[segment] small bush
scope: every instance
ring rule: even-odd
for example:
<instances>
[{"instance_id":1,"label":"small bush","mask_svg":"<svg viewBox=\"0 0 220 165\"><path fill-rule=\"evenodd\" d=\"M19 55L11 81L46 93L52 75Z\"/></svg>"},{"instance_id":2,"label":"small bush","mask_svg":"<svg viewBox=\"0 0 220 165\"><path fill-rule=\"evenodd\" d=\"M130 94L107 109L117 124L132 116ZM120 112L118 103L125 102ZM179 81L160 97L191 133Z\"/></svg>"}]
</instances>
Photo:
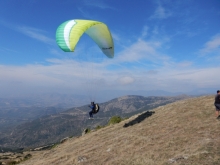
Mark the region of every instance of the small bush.
<instances>
[{"instance_id":1,"label":"small bush","mask_svg":"<svg viewBox=\"0 0 220 165\"><path fill-rule=\"evenodd\" d=\"M91 130L90 128L86 128L84 132L85 132L86 135L88 133L92 131Z\"/></svg>"},{"instance_id":2,"label":"small bush","mask_svg":"<svg viewBox=\"0 0 220 165\"><path fill-rule=\"evenodd\" d=\"M108 123L108 125L113 124L120 123L122 120L123 119L119 116L114 116L112 117L111 117Z\"/></svg>"}]
</instances>

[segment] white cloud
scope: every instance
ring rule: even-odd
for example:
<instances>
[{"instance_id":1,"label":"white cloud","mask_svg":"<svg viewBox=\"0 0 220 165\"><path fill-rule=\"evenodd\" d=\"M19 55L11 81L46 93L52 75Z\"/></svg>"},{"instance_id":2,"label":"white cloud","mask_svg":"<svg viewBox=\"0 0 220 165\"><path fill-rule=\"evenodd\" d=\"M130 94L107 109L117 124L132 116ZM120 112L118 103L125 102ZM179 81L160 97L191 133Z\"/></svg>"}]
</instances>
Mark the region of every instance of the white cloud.
<instances>
[{"instance_id":1,"label":"white cloud","mask_svg":"<svg viewBox=\"0 0 220 165\"><path fill-rule=\"evenodd\" d=\"M119 35L113 32L111 32L112 37L114 41L120 41L120 39Z\"/></svg>"},{"instance_id":2,"label":"white cloud","mask_svg":"<svg viewBox=\"0 0 220 165\"><path fill-rule=\"evenodd\" d=\"M40 29L35 28L26 26L22 26L13 24L9 22L0 21L0 24L3 25L8 28L19 32L24 34L27 35L27 36L40 41L48 44L55 44L55 40L50 38L43 34L45 33L46 33L46 32Z\"/></svg>"},{"instance_id":3,"label":"white cloud","mask_svg":"<svg viewBox=\"0 0 220 165\"><path fill-rule=\"evenodd\" d=\"M148 27L145 26L138 40L120 52L115 54L115 58L111 59L112 60L107 59L100 63L91 63L87 61L83 61L79 62L73 59L49 59L46 61L50 64L44 65L9 66L5 65L0 65L0 91L1 95L4 95L6 91L10 93L34 91L36 92L48 90L49 91L66 91L76 93L83 89L88 87L87 81L90 81L90 85L97 81L98 87L103 87L103 89L114 90L120 89L135 90L162 90L176 92L185 92L199 88L214 87L219 85L220 79L218 76L220 68L218 67L213 67L201 69L194 67L191 61L174 62L172 58L168 55L164 54L159 51L163 46L165 41L163 39L157 40L154 37L154 41L150 40L146 41L142 37L147 36ZM41 30L23 27L23 28L18 29L23 33L35 39L45 42L50 42L50 39L41 35L37 37L38 34L45 34ZM219 45L219 35L217 35L205 44L203 51L206 52L212 51L218 49ZM79 47L78 48L74 55L82 54L84 50ZM123 40L119 35L113 34L113 37L118 41ZM51 49L51 52L59 56L59 52L55 50Z\"/></svg>"},{"instance_id":4,"label":"white cloud","mask_svg":"<svg viewBox=\"0 0 220 165\"><path fill-rule=\"evenodd\" d=\"M210 53L214 52L220 49L220 34L218 34L213 37L212 38L210 41L206 42L206 43L202 49L200 50L200 54L202 55L206 55Z\"/></svg>"},{"instance_id":5,"label":"white cloud","mask_svg":"<svg viewBox=\"0 0 220 165\"><path fill-rule=\"evenodd\" d=\"M16 30L17 30L22 33L34 39L38 40L47 44L55 44L55 40L50 38L43 34L44 32L45 34L45 32L39 29L29 27L25 26L18 26Z\"/></svg>"},{"instance_id":6,"label":"white cloud","mask_svg":"<svg viewBox=\"0 0 220 165\"><path fill-rule=\"evenodd\" d=\"M156 9L154 13L150 18L151 19L164 19L170 17L172 15L170 11L168 10L167 10L159 4L159 5Z\"/></svg>"},{"instance_id":7,"label":"white cloud","mask_svg":"<svg viewBox=\"0 0 220 165\"><path fill-rule=\"evenodd\" d=\"M142 31L141 38L143 38L147 36L149 28L147 27L149 26L144 26Z\"/></svg>"},{"instance_id":8,"label":"white cloud","mask_svg":"<svg viewBox=\"0 0 220 165\"><path fill-rule=\"evenodd\" d=\"M158 66L156 70L149 69L142 66L136 69L127 67L119 67L119 69L108 69L108 66L115 63L114 60L110 62L105 61L99 64L91 65L91 63L83 64L73 60L67 60L49 59L50 65L37 65L15 66L0 65L0 92L3 97L5 93L21 93L33 92L35 93L43 91L58 92L68 91L70 93L72 92L76 94L81 93L86 89L90 88L95 81L98 88L102 87L102 89L115 90L119 89L122 90L154 90L158 89L167 91L178 92L187 92L198 88L219 87L220 77L215 76L219 74L220 67L213 67L201 69L190 67L184 65L182 66L177 63L170 63L170 65L164 65ZM84 71L90 71L87 73Z\"/></svg>"},{"instance_id":9,"label":"white cloud","mask_svg":"<svg viewBox=\"0 0 220 165\"><path fill-rule=\"evenodd\" d=\"M156 70L150 70L146 72L146 74L151 75L159 74L158 73L158 71Z\"/></svg>"},{"instance_id":10,"label":"white cloud","mask_svg":"<svg viewBox=\"0 0 220 165\"><path fill-rule=\"evenodd\" d=\"M169 60L169 57L165 55L161 55L157 50L161 45L161 43L159 42L147 42L143 40L138 40L137 42L130 46L126 49L120 53L119 54L117 58L118 62L135 62L139 61L140 62L143 60L147 60L150 62L157 63L161 63L159 62Z\"/></svg>"},{"instance_id":11,"label":"white cloud","mask_svg":"<svg viewBox=\"0 0 220 165\"><path fill-rule=\"evenodd\" d=\"M193 62L189 61L184 61L176 64L179 66L182 67L187 67L192 66Z\"/></svg>"},{"instance_id":12,"label":"white cloud","mask_svg":"<svg viewBox=\"0 0 220 165\"><path fill-rule=\"evenodd\" d=\"M178 70L173 72L175 75L172 76L177 80L178 84L182 81L187 83L188 89L196 88L200 88L217 87L218 85L218 83L220 80L216 75L218 74L220 68L218 67L210 67L212 68L196 69L190 69L183 71ZM186 85L183 85L181 88L183 87L183 89L186 88ZM172 73L171 71L170 73Z\"/></svg>"},{"instance_id":13,"label":"white cloud","mask_svg":"<svg viewBox=\"0 0 220 165\"><path fill-rule=\"evenodd\" d=\"M121 77L119 80L120 84L122 85L126 85L130 84L134 82L134 79L132 77L126 76L125 77Z\"/></svg>"},{"instance_id":14,"label":"white cloud","mask_svg":"<svg viewBox=\"0 0 220 165\"><path fill-rule=\"evenodd\" d=\"M61 52L56 49L50 49L49 51L50 53L55 55L59 57L63 57L63 53L59 53Z\"/></svg>"}]
</instances>

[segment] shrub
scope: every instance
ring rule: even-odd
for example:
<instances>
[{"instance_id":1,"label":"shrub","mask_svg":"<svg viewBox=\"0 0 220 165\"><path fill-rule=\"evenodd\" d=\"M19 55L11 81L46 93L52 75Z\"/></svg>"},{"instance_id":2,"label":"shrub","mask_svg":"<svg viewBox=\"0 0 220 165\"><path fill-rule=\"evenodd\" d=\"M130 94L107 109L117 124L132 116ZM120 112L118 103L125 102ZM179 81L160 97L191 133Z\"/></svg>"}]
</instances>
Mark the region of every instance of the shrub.
<instances>
[{"instance_id":1,"label":"shrub","mask_svg":"<svg viewBox=\"0 0 220 165\"><path fill-rule=\"evenodd\" d=\"M108 123L108 125L113 124L120 123L122 120L123 119L119 116L114 116L112 117L111 117Z\"/></svg>"},{"instance_id":2,"label":"shrub","mask_svg":"<svg viewBox=\"0 0 220 165\"><path fill-rule=\"evenodd\" d=\"M90 128L87 128L84 130L85 134L86 134L92 131L91 130Z\"/></svg>"}]
</instances>

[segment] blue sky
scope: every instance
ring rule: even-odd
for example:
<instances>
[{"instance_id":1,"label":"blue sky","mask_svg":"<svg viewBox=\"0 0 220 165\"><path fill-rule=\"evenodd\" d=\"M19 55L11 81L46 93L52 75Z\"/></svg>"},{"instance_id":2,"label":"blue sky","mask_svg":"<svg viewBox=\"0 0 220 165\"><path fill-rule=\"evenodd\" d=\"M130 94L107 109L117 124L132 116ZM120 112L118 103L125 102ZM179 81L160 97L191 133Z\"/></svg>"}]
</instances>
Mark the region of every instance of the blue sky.
<instances>
[{"instance_id":1,"label":"blue sky","mask_svg":"<svg viewBox=\"0 0 220 165\"><path fill-rule=\"evenodd\" d=\"M197 1L191 0L137 0L65 0L60 1L42 0L0 0L0 96L21 96L36 93L57 93L82 94L82 89L87 88L89 84L84 82L92 82L96 81L97 87L90 87L94 90L101 89L100 96L109 94L105 90L118 91L118 97L121 91L126 91L125 94L132 94L132 91L140 91L161 90L172 92L177 92L188 93L192 91L200 91L206 89L215 90L219 89L220 74L220 0L201 0ZM94 64L88 63L78 62L76 57L78 56L94 54L102 56L101 50L87 37L83 35L77 46L74 53L63 53L57 45L55 36L57 27L62 23L72 19L83 19L96 20L107 24L112 34L115 48L115 58L110 60L103 58L102 62ZM92 66L92 75L96 75L96 79L90 80L91 76L83 71L86 69L90 71ZM117 96L117 91L114 96Z\"/></svg>"}]
</instances>

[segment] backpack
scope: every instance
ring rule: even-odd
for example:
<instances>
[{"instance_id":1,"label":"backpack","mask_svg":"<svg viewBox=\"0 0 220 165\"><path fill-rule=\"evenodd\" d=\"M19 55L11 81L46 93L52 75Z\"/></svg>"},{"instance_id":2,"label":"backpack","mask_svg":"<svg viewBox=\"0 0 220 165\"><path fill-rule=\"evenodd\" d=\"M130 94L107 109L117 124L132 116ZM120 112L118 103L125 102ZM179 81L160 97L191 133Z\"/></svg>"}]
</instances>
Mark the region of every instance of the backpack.
<instances>
[{"instance_id":1,"label":"backpack","mask_svg":"<svg viewBox=\"0 0 220 165\"><path fill-rule=\"evenodd\" d=\"M97 104L94 105L93 113L95 114L99 112L99 105Z\"/></svg>"}]
</instances>

